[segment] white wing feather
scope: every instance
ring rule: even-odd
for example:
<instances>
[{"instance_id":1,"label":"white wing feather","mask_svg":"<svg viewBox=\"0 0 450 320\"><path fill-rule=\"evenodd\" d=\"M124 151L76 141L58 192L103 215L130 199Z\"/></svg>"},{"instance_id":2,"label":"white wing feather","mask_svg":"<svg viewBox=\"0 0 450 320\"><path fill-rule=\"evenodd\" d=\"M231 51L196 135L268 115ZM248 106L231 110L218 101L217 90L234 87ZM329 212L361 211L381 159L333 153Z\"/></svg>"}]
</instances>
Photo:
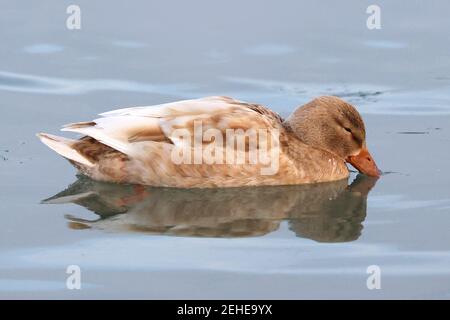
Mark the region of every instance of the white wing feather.
<instances>
[{"instance_id":1,"label":"white wing feather","mask_svg":"<svg viewBox=\"0 0 450 320\"><path fill-rule=\"evenodd\" d=\"M140 150L137 143L133 143L133 138L147 132L160 133L170 140L175 127L180 128L196 119L209 118L210 116L219 112L225 112L233 107L236 108L236 103L240 103L240 101L224 97L213 97L191 100L186 100L170 103L152 106L140 107L135 107L115 110L99 114L103 117L87 123L73 123L65 126L60 130L74 132L89 136L125 154L132 156ZM173 138L172 142L178 144L177 140ZM152 142L151 138L145 142Z\"/></svg>"},{"instance_id":2,"label":"white wing feather","mask_svg":"<svg viewBox=\"0 0 450 320\"><path fill-rule=\"evenodd\" d=\"M132 115L136 116L162 118L186 115L191 115L223 110L229 109L232 103L240 103L241 101L226 97L218 96L213 96L197 99L185 100L163 104L150 106L133 107L129 108L119 109L99 114L104 117Z\"/></svg>"}]
</instances>

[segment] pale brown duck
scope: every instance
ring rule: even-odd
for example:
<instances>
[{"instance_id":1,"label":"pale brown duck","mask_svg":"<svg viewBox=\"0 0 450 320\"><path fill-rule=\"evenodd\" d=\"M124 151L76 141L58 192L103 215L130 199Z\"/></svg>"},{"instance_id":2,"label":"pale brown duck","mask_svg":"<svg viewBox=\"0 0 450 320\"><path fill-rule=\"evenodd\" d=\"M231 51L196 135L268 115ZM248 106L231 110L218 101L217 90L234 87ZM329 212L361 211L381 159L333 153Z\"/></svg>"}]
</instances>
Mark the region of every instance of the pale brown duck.
<instances>
[{"instance_id":1,"label":"pale brown duck","mask_svg":"<svg viewBox=\"0 0 450 320\"><path fill-rule=\"evenodd\" d=\"M83 174L100 181L184 188L201 187L227 187L300 184L332 181L347 178L349 174L346 162L351 163L360 173L377 177L381 174L366 147L365 127L361 116L353 106L337 97L324 96L315 99L297 109L285 120L269 109L261 105L239 101L228 97L209 97L193 100L187 100L154 106L126 108L101 114L101 118L88 122L81 122L67 125L61 130L79 133L83 135L80 139L74 140L43 133L37 134L42 142L67 159Z\"/></svg>"}]
</instances>

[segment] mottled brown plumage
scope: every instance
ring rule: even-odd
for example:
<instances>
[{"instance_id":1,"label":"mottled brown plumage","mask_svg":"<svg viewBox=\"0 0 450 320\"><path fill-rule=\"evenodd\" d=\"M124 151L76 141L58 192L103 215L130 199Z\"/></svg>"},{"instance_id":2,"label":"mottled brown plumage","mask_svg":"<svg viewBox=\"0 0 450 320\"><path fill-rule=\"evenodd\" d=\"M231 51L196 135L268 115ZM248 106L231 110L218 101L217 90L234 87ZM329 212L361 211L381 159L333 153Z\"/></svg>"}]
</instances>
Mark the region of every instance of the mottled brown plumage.
<instances>
[{"instance_id":1,"label":"mottled brown plumage","mask_svg":"<svg viewBox=\"0 0 450 320\"><path fill-rule=\"evenodd\" d=\"M337 97L320 97L297 109L291 116L284 120L277 114L264 106L235 100L227 97L208 97L202 99L181 101L157 106L121 109L102 114L102 118L89 122L76 123L64 126L62 130L80 133L84 135L80 140L72 140L46 134L39 134L40 139L51 148L65 157L82 173L96 180L114 182L187 188L194 187L226 187L299 184L339 180L349 176L345 161L351 162L361 171L373 175L378 175L378 170L366 149L364 123L355 108ZM256 144L252 146L250 136L244 136L242 141L245 145L243 163L235 162L229 163L208 163L204 153L200 153L201 163L196 162L196 133L199 129L203 135L197 140L203 150L211 151L210 155L221 156L225 160L232 150L236 156L238 142L229 145L225 143L231 128L239 133L256 130ZM250 149L255 147L259 151L277 152L277 168L270 174L261 174L269 166L266 162L251 163ZM189 162L178 163L172 159L176 148L186 148L192 151ZM190 134L188 139L180 139L179 128ZM224 141L223 147L215 148L216 143ZM212 136L207 136L208 129L214 129ZM274 158L270 158L274 167Z\"/></svg>"}]
</instances>

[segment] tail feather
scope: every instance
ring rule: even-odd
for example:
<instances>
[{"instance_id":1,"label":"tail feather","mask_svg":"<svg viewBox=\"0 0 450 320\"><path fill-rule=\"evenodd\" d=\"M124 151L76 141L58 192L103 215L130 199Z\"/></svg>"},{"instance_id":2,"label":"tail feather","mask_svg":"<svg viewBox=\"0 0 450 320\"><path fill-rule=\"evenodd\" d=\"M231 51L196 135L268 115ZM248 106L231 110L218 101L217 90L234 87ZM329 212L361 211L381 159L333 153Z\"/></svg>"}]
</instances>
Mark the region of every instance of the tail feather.
<instances>
[{"instance_id":1,"label":"tail feather","mask_svg":"<svg viewBox=\"0 0 450 320\"><path fill-rule=\"evenodd\" d=\"M77 140L70 139L45 133L38 133L37 135L42 142L50 148L55 151L62 156L68 159L89 167L96 165L84 156L74 149L72 147Z\"/></svg>"}]
</instances>

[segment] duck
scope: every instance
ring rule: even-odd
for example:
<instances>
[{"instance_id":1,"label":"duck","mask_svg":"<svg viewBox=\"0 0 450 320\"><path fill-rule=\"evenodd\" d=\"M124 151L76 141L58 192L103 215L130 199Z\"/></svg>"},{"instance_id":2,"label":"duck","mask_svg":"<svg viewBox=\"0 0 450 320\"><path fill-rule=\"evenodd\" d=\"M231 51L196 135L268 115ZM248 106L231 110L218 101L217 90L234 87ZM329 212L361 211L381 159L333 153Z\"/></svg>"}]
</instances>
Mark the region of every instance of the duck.
<instances>
[{"instance_id":1,"label":"duck","mask_svg":"<svg viewBox=\"0 0 450 320\"><path fill-rule=\"evenodd\" d=\"M159 187L190 188L215 188L257 186L293 185L327 182L349 178L348 163L364 175L378 178L381 173L367 148L365 127L362 117L353 105L335 96L320 96L297 108L285 119L267 107L260 104L246 102L223 96L213 96L198 99L186 100L151 106L142 106L119 109L103 113L95 120L64 125L61 130L81 134L79 138L74 139L43 133L36 134L42 142L70 162L81 174L97 181Z\"/></svg>"}]
</instances>

